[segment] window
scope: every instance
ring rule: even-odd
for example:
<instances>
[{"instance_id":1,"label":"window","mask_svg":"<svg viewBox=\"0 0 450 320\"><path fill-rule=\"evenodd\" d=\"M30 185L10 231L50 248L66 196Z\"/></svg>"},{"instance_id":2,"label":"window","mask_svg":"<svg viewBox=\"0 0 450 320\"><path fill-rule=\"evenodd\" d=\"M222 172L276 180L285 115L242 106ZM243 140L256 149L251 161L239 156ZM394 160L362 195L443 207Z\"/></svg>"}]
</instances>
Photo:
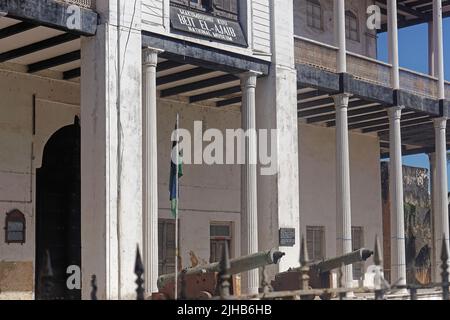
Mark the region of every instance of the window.
<instances>
[{"instance_id":1,"label":"window","mask_svg":"<svg viewBox=\"0 0 450 320\"><path fill-rule=\"evenodd\" d=\"M352 227L352 250L355 251L360 249L364 247L364 238L363 227ZM353 264L353 276L354 280L358 280L362 278L364 271L364 262L361 262Z\"/></svg>"},{"instance_id":2,"label":"window","mask_svg":"<svg viewBox=\"0 0 450 320\"><path fill-rule=\"evenodd\" d=\"M231 223L212 223L210 226L210 262L217 262L221 260L224 245L227 245L229 250L230 256L231 254L232 230Z\"/></svg>"},{"instance_id":3,"label":"window","mask_svg":"<svg viewBox=\"0 0 450 320\"><path fill-rule=\"evenodd\" d=\"M4 230L5 228L5 242L8 244L14 243L18 243L22 244L25 243L25 232L26 226L25 217L21 211L15 209L10 212L6 213L5 225Z\"/></svg>"},{"instance_id":4,"label":"window","mask_svg":"<svg viewBox=\"0 0 450 320\"><path fill-rule=\"evenodd\" d=\"M346 11L345 16L346 36L346 38L355 41L359 41L359 25L357 17L354 13L350 11Z\"/></svg>"},{"instance_id":5,"label":"window","mask_svg":"<svg viewBox=\"0 0 450 320\"><path fill-rule=\"evenodd\" d=\"M158 238L159 272L160 275L164 274L175 273L175 220L170 220L160 219L158 222Z\"/></svg>"},{"instance_id":6,"label":"window","mask_svg":"<svg viewBox=\"0 0 450 320\"><path fill-rule=\"evenodd\" d=\"M322 9L319 1L317 0L307 0L307 25L310 27L322 30Z\"/></svg>"},{"instance_id":7,"label":"window","mask_svg":"<svg viewBox=\"0 0 450 320\"><path fill-rule=\"evenodd\" d=\"M325 227L321 226L307 226L307 247L309 255L309 259L312 261L316 261L321 260L325 258Z\"/></svg>"}]
</instances>

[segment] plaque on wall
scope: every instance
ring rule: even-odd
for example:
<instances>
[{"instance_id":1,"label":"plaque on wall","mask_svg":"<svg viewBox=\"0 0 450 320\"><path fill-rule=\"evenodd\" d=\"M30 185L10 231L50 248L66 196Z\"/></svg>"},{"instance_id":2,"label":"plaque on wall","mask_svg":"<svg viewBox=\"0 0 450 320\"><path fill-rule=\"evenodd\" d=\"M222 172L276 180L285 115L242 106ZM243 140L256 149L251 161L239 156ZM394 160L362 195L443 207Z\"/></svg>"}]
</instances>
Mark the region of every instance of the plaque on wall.
<instances>
[{"instance_id":1,"label":"plaque on wall","mask_svg":"<svg viewBox=\"0 0 450 320\"><path fill-rule=\"evenodd\" d=\"M247 46L246 40L239 22L214 16L212 15L202 13L179 7L171 6L170 16L171 26L173 29L197 35L208 39L230 43L241 46Z\"/></svg>"},{"instance_id":2,"label":"plaque on wall","mask_svg":"<svg viewBox=\"0 0 450 320\"><path fill-rule=\"evenodd\" d=\"M279 233L279 245L283 247L291 247L295 246L295 228L280 228Z\"/></svg>"}]
</instances>

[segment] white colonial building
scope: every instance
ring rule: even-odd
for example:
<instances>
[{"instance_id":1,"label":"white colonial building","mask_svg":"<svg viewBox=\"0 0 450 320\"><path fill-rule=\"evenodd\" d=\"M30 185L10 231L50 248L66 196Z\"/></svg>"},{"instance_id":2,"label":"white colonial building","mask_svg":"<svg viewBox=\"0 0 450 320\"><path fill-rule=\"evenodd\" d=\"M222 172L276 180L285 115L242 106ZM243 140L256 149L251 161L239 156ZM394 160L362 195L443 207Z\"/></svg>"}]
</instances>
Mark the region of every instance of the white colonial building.
<instances>
[{"instance_id":1,"label":"white colonial building","mask_svg":"<svg viewBox=\"0 0 450 320\"><path fill-rule=\"evenodd\" d=\"M0 298L43 298L45 267L51 259L55 281L52 298L89 299L91 275L96 275L99 299L133 299L135 295L134 264L137 244L144 255L146 291L156 292L158 275L175 271L175 225L168 199L171 139L177 113L180 117L180 127L201 135L209 129L277 129L277 134L271 143L271 155L277 160L275 175L260 175L266 164L252 164L261 147L253 136L245 144L245 164L206 164L201 162L184 165L180 181L179 226L180 265L185 268L218 260L223 244L228 243L233 258L276 247L287 254L278 265L270 268L270 275L298 266L300 237L305 236L312 259L336 256L363 247L373 248L376 234L387 240L392 257L385 266L393 281L406 278L405 263L401 154L435 153L433 189L435 235L434 252L439 252L443 233L448 241L446 134L450 86L444 80L443 63L442 14L449 15L450 6L443 7L441 1L273 0L7 0L0 0L0 222L6 225L0 243ZM399 68L397 36L398 28L420 23L430 23L430 76ZM391 159L390 182L391 213L388 228L383 227L380 158ZM389 32L390 63L377 61L377 32ZM242 292L256 293L260 284L258 270L242 274ZM81 266L81 290L69 290L66 285L69 266ZM345 268L346 287L354 285L364 272L363 265ZM366 21L380 13L380 29L369 29Z\"/></svg>"}]
</instances>

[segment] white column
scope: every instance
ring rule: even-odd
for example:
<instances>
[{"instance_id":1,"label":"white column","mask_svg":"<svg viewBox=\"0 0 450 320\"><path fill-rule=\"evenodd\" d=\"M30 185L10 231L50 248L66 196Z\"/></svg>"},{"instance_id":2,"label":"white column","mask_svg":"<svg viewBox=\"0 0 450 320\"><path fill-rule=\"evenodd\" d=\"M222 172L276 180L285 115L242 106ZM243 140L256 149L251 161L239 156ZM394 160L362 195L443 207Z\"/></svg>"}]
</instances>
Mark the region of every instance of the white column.
<instances>
[{"instance_id":1,"label":"white column","mask_svg":"<svg viewBox=\"0 0 450 320\"><path fill-rule=\"evenodd\" d=\"M142 101L141 93L142 85L142 45L140 27L140 0L133 6L123 6L116 8L116 1L98 0L97 7L102 17L101 22L94 37L82 38L81 49L81 222L82 256L82 297L88 300L91 292L90 279L93 274L97 275L98 299L136 299L136 287L134 269L137 244L142 249ZM130 28L131 17L135 17L135 24Z\"/></svg>"},{"instance_id":2,"label":"white column","mask_svg":"<svg viewBox=\"0 0 450 320\"><path fill-rule=\"evenodd\" d=\"M248 137L245 142L245 163L242 167L241 175L241 229L243 233L241 254L246 255L258 252L258 226L257 203L257 148L255 106L255 93L257 78L257 73L250 71L241 75L242 97L242 105L241 109L242 125L243 130L248 132ZM242 287L243 293L253 294L258 293L259 283L259 270L252 270L242 275Z\"/></svg>"},{"instance_id":3,"label":"white column","mask_svg":"<svg viewBox=\"0 0 450 320\"><path fill-rule=\"evenodd\" d=\"M388 20L388 37L389 41L388 45L389 49L389 62L392 66L391 73L391 84L392 88L396 90L400 88L399 79L399 66L398 43L398 37L397 14L397 0L387 0Z\"/></svg>"},{"instance_id":4,"label":"white column","mask_svg":"<svg viewBox=\"0 0 450 320\"><path fill-rule=\"evenodd\" d=\"M404 217L403 184L402 159L401 138L401 115L402 107L396 106L388 109L389 117L390 139L390 153L389 180L390 184L389 188L390 196L391 234L391 282L394 283L400 280L399 285L406 285L406 267Z\"/></svg>"},{"instance_id":5,"label":"white column","mask_svg":"<svg viewBox=\"0 0 450 320\"><path fill-rule=\"evenodd\" d=\"M345 17L345 0L334 0L334 12L335 30L335 34L336 46L338 47L337 68L337 73L343 73L347 72L346 53L346 40Z\"/></svg>"},{"instance_id":6,"label":"white column","mask_svg":"<svg viewBox=\"0 0 450 320\"><path fill-rule=\"evenodd\" d=\"M436 63L435 67L436 71L436 75L438 78L438 99L445 99L444 71L443 41L442 18L442 0L433 0L433 20L434 40L434 44L436 59Z\"/></svg>"},{"instance_id":7,"label":"white column","mask_svg":"<svg viewBox=\"0 0 450 320\"><path fill-rule=\"evenodd\" d=\"M347 111L350 96L346 94L333 95L336 109L336 202L337 216L336 221L337 231L337 255L352 253L352 247L351 226L352 228L351 209L350 180L349 148L348 125ZM347 265L344 270L344 275L345 287L349 288L353 287L353 278L352 265Z\"/></svg>"},{"instance_id":8,"label":"white column","mask_svg":"<svg viewBox=\"0 0 450 320\"><path fill-rule=\"evenodd\" d=\"M143 182L144 226L144 248L145 284L146 292L150 294L158 291L157 285L158 271L158 177L157 173L158 169L157 164L157 107L156 76L156 69L159 50L150 48L143 49Z\"/></svg>"},{"instance_id":9,"label":"white column","mask_svg":"<svg viewBox=\"0 0 450 320\"><path fill-rule=\"evenodd\" d=\"M297 89L297 76L294 59L294 16L285 14L293 11L293 0L271 0L272 58L269 75L258 78L256 92L256 121L258 129L276 130L276 137L270 138L268 144L272 160L270 165L259 164L258 173L258 214L259 246L260 250L272 248L278 248L286 254L278 265L266 269L270 278L279 273L299 265L300 239L300 225L299 208L300 204L299 179L299 162L294 159L299 159L298 132ZM280 246L279 238L279 228L295 228L295 246Z\"/></svg>"},{"instance_id":10,"label":"white column","mask_svg":"<svg viewBox=\"0 0 450 320\"><path fill-rule=\"evenodd\" d=\"M436 279L440 279L440 255L443 237L444 237L447 243L447 247L449 247L449 228L448 205L448 192L447 169L447 157L446 134L447 117L434 119L435 135L435 153L436 173L435 177L436 181L434 185L436 187L433 193L435 212L433 213L434 223L434 245L435 255Z\"/></svg>"},{"instance_id":11,"label":"white column","mask_svg":"<svg viewBox=\"0 0 450 320\"><path fill-rule=\"evenodd\" d=\"M428 22L428 69L428 73L431 77L436 75L435 68L435 64L436 56L435 58L434 38L434 33L433 22Z\"/></svg>"}]
</instances>

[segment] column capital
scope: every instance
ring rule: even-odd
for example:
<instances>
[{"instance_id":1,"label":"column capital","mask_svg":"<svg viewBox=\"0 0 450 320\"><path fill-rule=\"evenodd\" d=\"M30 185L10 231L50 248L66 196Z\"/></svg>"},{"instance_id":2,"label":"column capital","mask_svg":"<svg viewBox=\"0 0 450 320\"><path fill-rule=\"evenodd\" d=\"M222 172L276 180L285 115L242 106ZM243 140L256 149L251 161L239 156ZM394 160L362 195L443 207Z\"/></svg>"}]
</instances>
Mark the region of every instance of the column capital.
<instances>
[{"instance_id":1,"label":"column capital","mask_svg":"<svg viewBox=\"0 0 450 320\"><path fill-rule=\"evenodd\" d=\"M142 52L142 57L143 65L148 65L156 67L157 63L158 55L165 51L160 49L147 47L148 48L144 48Z\"/></svg>"},{"instance_id":2,"label":"column capital","mask_svg":"<svg viewBox=\"0 0 450 320\"><path fill-rule=\"evenodd\" d=\"M241 86L244 87L251 88L255 88L256 86L257 81L257 77L262 74L262 73L255 71L250 70L243 73L239 74L239 76L241 80Z\"/></svg>"},{"instance_id":3,"label":"column capital","mask_svg":"<svg viewBox=\"0 0 450 320\"><path fill-rule=\"evenodd\" d=\"M434 118L433 120L434 128L439 130L446 129L447 123L447 117L442 117L438 118Z\"/></svg>"},{"instance_id":4,"label":"column capital","mask_svg":"<svg viewBox=\"0 0 450 320\"><path fill-rule=\"evenodd\" d=\"M342 94L337 94L332 96L332 97L334 101L336 109L337 108L344 107L348 107L350 96L351 98L351 94L345 93L340 93Z\"/></svg>"},{"instance_id":5,"label":"column capital","mask_svg":"<svg viewBox=\"0 0 450 320\"><path fill-rule=\"evenodd\" d=\"M406 107L402 106L393 106L387 109L389 117L390 118L394 118L394 120L400 120L401 118L402 110Z\"/></svg>"}]
</instances>

